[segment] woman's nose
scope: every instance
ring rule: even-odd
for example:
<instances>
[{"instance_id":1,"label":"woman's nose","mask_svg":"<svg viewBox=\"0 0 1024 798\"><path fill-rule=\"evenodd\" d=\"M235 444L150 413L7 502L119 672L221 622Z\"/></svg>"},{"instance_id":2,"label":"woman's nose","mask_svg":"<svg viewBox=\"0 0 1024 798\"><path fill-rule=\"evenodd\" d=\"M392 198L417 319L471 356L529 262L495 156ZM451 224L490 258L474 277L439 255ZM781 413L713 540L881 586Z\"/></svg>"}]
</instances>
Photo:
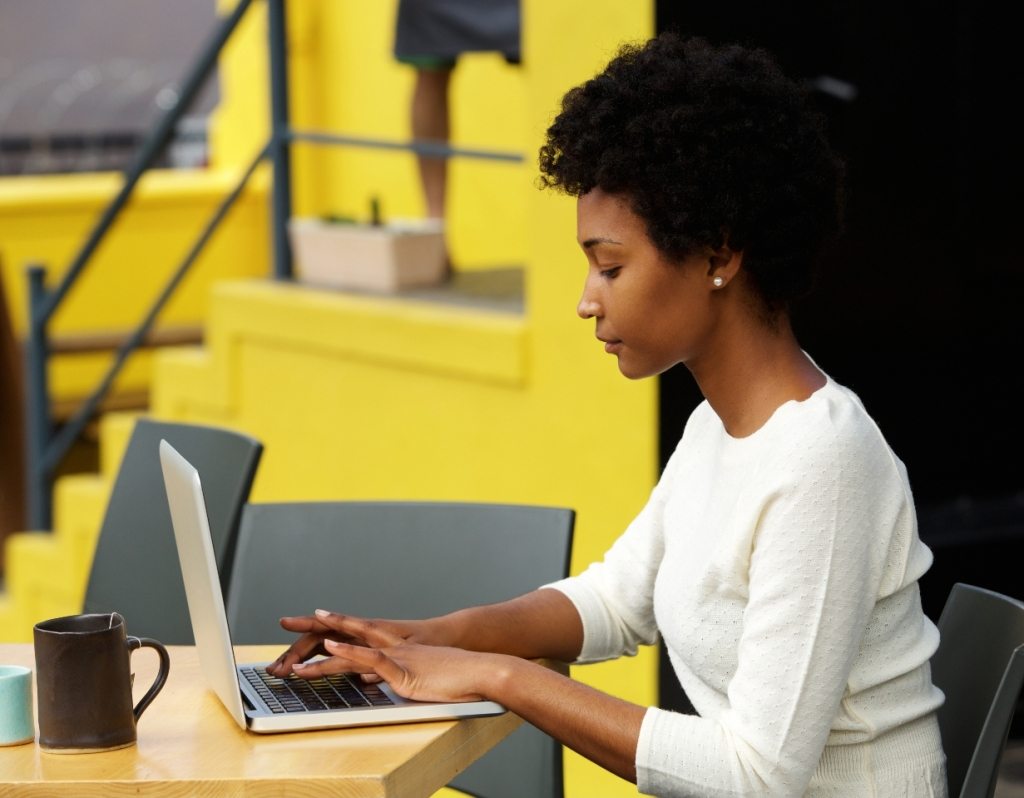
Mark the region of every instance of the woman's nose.
<instances>
[{"instance_id":1,"label":"woman's nose","mask_svg":"<svg viewBox=\"0 0 1024 798\"><path fill-rule=\"evenodd\" d=\"M581 319L586 319L596 317L598 314L598 307L597 303L589 299L584 295L580 300L577 307L577 312Z\"/></svg>"},{"instance_id":2,"label":"woman's nose","mask_svg":"<svg viewBox=\"0 0 1024 798\"><path fill-rule=\"evenodd\" d=\"M577 306L577 313L581 319L586 319L596 317L600 315L600 305L594 296L589 278L585 282L583 291Z\"/></svg>"}]
</instances>

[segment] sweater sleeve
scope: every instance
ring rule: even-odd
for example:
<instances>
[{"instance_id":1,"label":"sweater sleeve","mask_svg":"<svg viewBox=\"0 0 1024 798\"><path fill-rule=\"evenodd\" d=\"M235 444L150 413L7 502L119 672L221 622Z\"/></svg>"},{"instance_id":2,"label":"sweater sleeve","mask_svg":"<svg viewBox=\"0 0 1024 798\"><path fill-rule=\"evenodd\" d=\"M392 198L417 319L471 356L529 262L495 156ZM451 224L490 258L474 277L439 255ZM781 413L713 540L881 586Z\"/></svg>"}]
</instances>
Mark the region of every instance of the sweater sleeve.
<instances>
[{"instance_id":1,"label":"sweater sleeve","mask_svg":"<svg viewBox=\"0 0 1024 798\"><path fill-rule=\"evenodd\" d=\"M862 445L860 429L796 448L783 469L776 463L764 497L749 552L747 603L743 613L735 672L727 687L727 704L711 717L684 716L651 707L644 718L637 752L638 786L642 792L664 796L800 795L805 792L820 759L878 593L892 530L907 521L908 497L887 447Z\"/></svg>"},{"instance_id":2,"label":"sweater sleeve","mask_svg":"<svg viewBox=\"0 0 1024 798\"><path fill-rule=\"evenodd\" d=\"M577 662L581 664L603 661L623 655L635 655L639 645L651 645L657 640L658 634L653 606L654 585L664 550L663 531L664 506L671 491L677 457L687 438L685 430L681 442L667 464L646 505L606 553L602 561L591 564L582 574L544 586L561 591L573 602L581 618L584 632L583 647ZM707 408L703 405L694 415Z\"/></svg>"},{"instance_id":3,"label":"sweater sleeve","mask_svg":"<svg viewBox=\"0 0 1024 798\"><path fill-rule=\"evenodd\" d=\"M602 561L590 565L582 574L545 586L561 591L573 602L581 619L584 634L583 647L577 660L579 664L597 662L625 655L635 655L640 644L653 644L657 638L657 630L652 606L654 581L659 563L660 540L659 493L656 489L645 507L608 551Z\"/></svg>"}]
</instances>

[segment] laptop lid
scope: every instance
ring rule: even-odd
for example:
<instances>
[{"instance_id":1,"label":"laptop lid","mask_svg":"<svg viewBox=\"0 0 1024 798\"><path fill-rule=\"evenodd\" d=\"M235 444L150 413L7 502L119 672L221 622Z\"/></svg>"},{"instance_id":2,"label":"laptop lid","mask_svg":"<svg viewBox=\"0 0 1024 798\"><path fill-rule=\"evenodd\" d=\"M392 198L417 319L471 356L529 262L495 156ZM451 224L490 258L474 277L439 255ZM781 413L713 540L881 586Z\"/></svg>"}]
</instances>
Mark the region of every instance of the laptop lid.
<instances>
[{"instance_id":1,"label":"laptop lid","mask_svg":"<svg viewBox=\"0 0 1024 798\"><path fill-rule=\"evenodd\" d=\"M283 714L274 714L244 678L240 678L234 654L212 543L200 477L196 469L165 440L161 440L159 451L190 616L201 669L208 684L240 727L257 732L275 732L450 719L503 713L502 705L488 701L437 703L410 701L399 696L383 684L379 686L391 701L389 705Z\"/></svg>"},{"instance_id":2,"label":"laptop lid","mask_svg":"<svg viewBox=\"0 0 1024 798\"><path fill-rule=\"evenodd\" d=\"M165 440L161 440L159 447L160 458L196 646L202 672L206 681L238 724L244 729L247 725L237 674L237 669L229 631L199 474L194 467Z\"/></svg>"}]
</instances>

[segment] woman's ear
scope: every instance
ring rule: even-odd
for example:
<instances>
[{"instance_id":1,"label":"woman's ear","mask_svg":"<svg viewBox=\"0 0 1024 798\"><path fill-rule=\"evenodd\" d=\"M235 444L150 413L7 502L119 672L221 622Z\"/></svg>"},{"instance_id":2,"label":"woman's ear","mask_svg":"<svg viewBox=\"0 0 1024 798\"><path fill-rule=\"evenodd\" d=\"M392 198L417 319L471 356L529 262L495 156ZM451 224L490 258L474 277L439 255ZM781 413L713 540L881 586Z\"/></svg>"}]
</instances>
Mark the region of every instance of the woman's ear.
<instances>
[{"instance_id":1,"label":"woman's ear","mask_svg":"<svg viewBox=\"0 0 1024 798\"><path fill-rule=\"evenodd\" d=\"M708 260L708 276L715 288L722 288L735 278L742 264L743 253L732 249L726 244L711 250Z\"/></svg>"}]
</instances>

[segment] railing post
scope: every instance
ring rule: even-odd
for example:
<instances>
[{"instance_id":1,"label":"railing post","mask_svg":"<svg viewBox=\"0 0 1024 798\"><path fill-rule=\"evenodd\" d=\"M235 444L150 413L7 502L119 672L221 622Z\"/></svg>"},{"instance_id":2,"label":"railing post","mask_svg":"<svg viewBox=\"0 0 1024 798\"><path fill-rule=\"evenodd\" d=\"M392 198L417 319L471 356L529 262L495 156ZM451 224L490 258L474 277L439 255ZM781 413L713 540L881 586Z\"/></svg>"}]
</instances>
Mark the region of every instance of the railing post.
<instances>
[{"instance_id":1,"label":"railing post","mask_svg":"<svg viewBox=\"0 0 1024 798\"><path fill-rule=\"evenodd\" d=\"M44 283L45 267L35 264L27 269L29 296L29 320L26 350L26 371L25 412L27 429L26 454L27 518L31 529L50 529L52 514L52 483L50 470L46 463L46 453L52 437L52 425L50 413L50 398L47 372L48 352L47 328L48 316L46 309L48 294Z\"/></svg>"},{"instance_id":2,"label":"railing post","mask_svg":"<svg viewBox=\"0 0 1024 798\"><path fill-rule=\"evenodd\" d=\"M289 279L292 274L291 251L289 244L287 227L291 214L291 179L289 123L288 112L286 8L283 0L268 0L268 15L271 104L271 130L270 155L273 165L272 208L272 223L274 270L276 279Z\"/></svg>"}]
</instances>

